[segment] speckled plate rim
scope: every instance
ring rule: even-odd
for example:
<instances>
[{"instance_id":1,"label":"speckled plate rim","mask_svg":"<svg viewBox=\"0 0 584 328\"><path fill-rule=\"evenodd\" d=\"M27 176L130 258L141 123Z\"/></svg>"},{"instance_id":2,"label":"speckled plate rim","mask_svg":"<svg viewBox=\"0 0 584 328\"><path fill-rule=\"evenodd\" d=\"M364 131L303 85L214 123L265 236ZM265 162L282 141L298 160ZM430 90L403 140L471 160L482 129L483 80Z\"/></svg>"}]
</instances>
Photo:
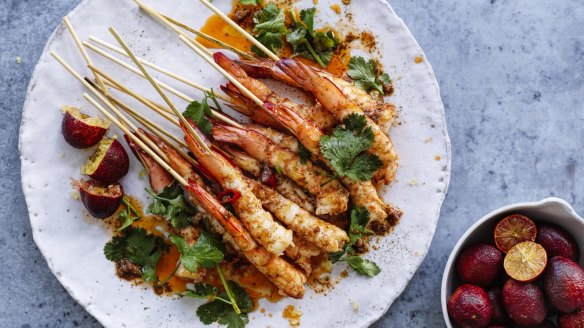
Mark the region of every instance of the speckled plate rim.
<instances>
[{"instance_id":1,"label":"speckled plate rim","mask_svg":"<svg viewBox=\"0 0 584 328\"><path fill-rule=\"evenodd\" d=\"M418 269L426 256L430 245L433 239L434 234L440 214L441 207L445 198L450 184L451 166L451 144L447 129L444 107L440 95L440 89L431 65L426 58L422 64L426 67L427 73L438 96L436 100L441 112L441 120L444 127L443 134L446 148L445 169L444 177L445 181L440 200L435 214L431 223L432 229L432 238L428 238L424 246L421 256L417 256L415 261L415 268ZM33 239L47 262L49 269L71 296L74 299L80 304L99 322L105 327L106 323L102 317L104 314L98 311L97 307L89 307L82 303L79 297L66 283L61 275L57 274L56 270L50 257L47 257L47 252L38 240L38 234L32 228ZM390 14L397 17L401 26L414 43L417 50L422 57L427 58L422 49L403 21L395 12L389 3L383 0L375 0L386 7ZM388 310L392 303L391 301L380 311L378 316L370 316L355 327L368 327L384 315ZM64 26L61 22L51 34L46 43L41 54L44 54L54 41L57 36L64 31ZM23 110L29 106L29 95L31 92L38 74L37 63L34 70L29 83L26 94L26 99L23 106ZM22 134L26 124L23 116L21 123L19 135L19 150L21 162L23 161L22 149ZM83 0L69 12L67 16L74 14L79 11L92 0ZM402 284L395 287L398 292L394 299L396 299L402 293L413 276L415 272ZM23 180L21 185L27 206L27 211L30 216L30 202ZM25 165L21 165L21 176L24 176L26 168Z\"/></svg>"}]
</instances>

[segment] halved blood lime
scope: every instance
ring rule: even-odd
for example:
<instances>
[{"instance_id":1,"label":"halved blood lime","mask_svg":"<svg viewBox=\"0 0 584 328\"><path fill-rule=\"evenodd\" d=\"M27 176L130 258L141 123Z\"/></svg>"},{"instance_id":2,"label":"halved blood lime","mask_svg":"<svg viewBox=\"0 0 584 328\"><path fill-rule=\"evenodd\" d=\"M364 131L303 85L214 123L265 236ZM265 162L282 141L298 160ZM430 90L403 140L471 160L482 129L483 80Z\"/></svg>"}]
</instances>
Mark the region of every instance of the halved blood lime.
<instances>
[{"instance_id":1,"label":"halved blood lime","mask_svg":"<svg viewBox=\"0 0 584 328\"><path fill-rule=\"evenodd\" d=\"M502 252L506 253L514 246L519 243L527 241L535 241L537 233L537 229L535 223L524 215L514 214L505 218L498 223L494 230L494 240L496 245Z\"/></svg>"},{"instance_id":2,"label":"halved blood lime","mask_svg":"<svg viewBox=\"0 0 584 328\"><path fill-rule=\"evenodd\" d=\"M547 254L545 250L541 245L531 241L527 241L518 244L512 247L506 255L504 261L504 269L509 276L514 279L521 282L531 282L542 274L547 264Z\"/></svg>"}]
</instances>

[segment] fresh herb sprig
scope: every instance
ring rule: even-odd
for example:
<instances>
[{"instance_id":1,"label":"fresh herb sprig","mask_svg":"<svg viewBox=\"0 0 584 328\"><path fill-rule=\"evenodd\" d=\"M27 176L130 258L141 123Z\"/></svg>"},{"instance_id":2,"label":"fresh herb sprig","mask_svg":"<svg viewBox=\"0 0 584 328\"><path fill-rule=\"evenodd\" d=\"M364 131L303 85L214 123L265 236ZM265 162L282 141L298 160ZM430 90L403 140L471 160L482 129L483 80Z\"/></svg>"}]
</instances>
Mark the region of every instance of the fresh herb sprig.
<instances>
[{"instance_id":1,"label":"fresh herb sprig","mask_svg":"<svg viewBox=\"0 0 584 328\"><path fill-rule=\"evenodd\" d=\"M276 4L270 1L262 10L255 13L253 19L255 25L253 31L254 37L271 51L276 53L280 51L284 45L283 41L283 37L287 32L287 28L285 24L285 16L284 11L278 8ZM253 46L251 50L259 56L266 57L265 53L255 46Z\"/></svg>"},{"instance_id":2,"label":"fresh herb sprig","mask_svg":"<svg viewBox=\"0 0 584 328\"><path fill-rule=\"evenodd\" d=\"M210 99L217 109L217 110L222 111L222 109L212 89L211 91L204 92L204 98L200 102L195 100L188 105L186 109L183 113L183 116L192 119L196 124L199 129L205 134L210 134L213 126L211 122L207 117L213 117L213 113L209 104Z\"/></svg>"},{"instance_id":3,"label":"fresh herb sprig","mask_svg":"<svg viewBox=\"0 0 584 328\"><path fill-rule=\"evenodd\" d=\"M132 225L133 223L141 218L141 216L137 210L133 206L129 201L127 201L125 195L122 200L125 207L125 209L118 214L116 218L121 225L117 230L121 231Z\"/></svg>"},{"instance_id":4,"label":"fresh herb sprig","mask_svg":"<svg viewBox=\"0 0 584 328\"><path fill-rule=\"evenodd\" d=\"M342 251L329 254L329 259L334 263L341 261L345 262L359 274L371 277L377 275L381 271L377 264L372 261L356 256L353 247L357 241L365 235L370 233L366 228L369 221L369 213L365 207L357 207L352 209L350 217L350 224L348 233L349 237L349 242L344 247Z\"/></svg>"},{"instance_id":5,"label":"fresh herb sprig","mask_svg":"<svg viewBox=\"0 0 584 328\"><path fill-rule=\"evenodd\" d=\"M374 136L371 128L367 126L366 120L364 116L359 114L349 114L343 121L342 126L335 128L331 135L327 135L322 137L319 142L322 155L329 161L335 172L335 177L343 177L345 176L354 181L363 181L371 179L375 171L381 167L382 163L378 157L372 154L367 153L366 150L370 148L374 140Z\"/></svg>"},{"instance_id":6,"label":"fresh herb sprig","mask_svg":"<svg viewBox=\"0 0 584 328\"><path fill-rule=\"evenodd\" d=\"M186 200L182 189L180 185L176 183L170 185L165 187L162 192L156 194L146 188L146 191L154 198L148 208L148 212L157 215L164 217L176 229L181 229L190 225L192 218L197 212L195 208L190 205Z\"/></svg>"},{"instance_id":7,"label":"fresh herb sprig","mask_svg":"<svg viewBox=\"0 0 584 328\"><path fill-rule=\"evenodd\" d=\"M240 0L240 3L243 5L259 5L261 1L262 0Z\"/></svg>"},{"instance_id":8,"label":"fresh herb sprig","mask_svg":"<svg viewBox=\"0 0 584 328\"><path fill-rule=\"evenodd\" d=\"M294 10L290 11L290 15L295 25L293 29L286 33L286 41L292 45L294 52L293 56L301 56L316 61L322 67L326 67L330 64L334 51L341 41L335 36L333 31L329 30L325 32L314 30L314 16L316 12L316 7L307 9L300 10L299 19Z\"/></svg>"},{"instance_id":9,"label":"fresh herb sprig","mask_svg":"<svg viewBox=\"0 0 584 328\"><path fill-rule=\"evenodd\" d=\"M224 291L220 293L218 289L212 285L199 283L194 285L194 289L190 289L181 294L184 296L207 299L209 302L202 305L197 309L197 314L203 323L208 324L215 322L226 325L229 327L244 327L248 320L247 313L251 311L253 307L253 303L251 299L247 294L245 290L232 281L227 281L219 264L224 259L224 248L220 239L216 236L203 230L197 242L191 246L182 238L177 236L170 236L170 240L177 248L180 254L180 258L174 271L164 282L168 281L177 270L179 265L183 265L185 269L191 272L196 272L199 267L210 268L215 267L219 275Z\"/></svg>"},{"instance_id":10,"label":"fresh herb sprig","mask_svg":"<svg viewBox=\"0 0 584 328\"><path fill-rule=\"evenodd\" d=\"M350 77L354 80L356 85L368 92L374 90L378 92L384 96L386 87L391 85L392 81L387 73L381 73L376 62L370 58L367 62L363 57L351 57L347 74Z\"/></svg>"},{"instance_id":11,"label":"fresh herb sprig","mask_svg":"<svg viewBox=\"0 0 584 328\"><path fill-rule=\"evenodd\" d=\"M156 273L156 266L162 254L168 248L162 238L147 233L145 229L129 227L123 231L121 235L116 236L104 246L104 254L108 260L116 262L122 259L127 259L134 264L140 266L142 271L142 279L146 282L156 282L158 279Z\"/></svg>"}]
</instances>

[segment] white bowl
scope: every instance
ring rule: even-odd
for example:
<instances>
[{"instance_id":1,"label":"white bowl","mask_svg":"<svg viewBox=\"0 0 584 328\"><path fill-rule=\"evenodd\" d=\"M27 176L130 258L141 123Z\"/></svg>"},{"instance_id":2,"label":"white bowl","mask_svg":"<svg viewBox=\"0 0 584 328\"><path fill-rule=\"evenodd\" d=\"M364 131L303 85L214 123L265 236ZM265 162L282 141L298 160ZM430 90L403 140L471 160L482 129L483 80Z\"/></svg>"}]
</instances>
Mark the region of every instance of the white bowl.
<instances>
[{"instance_id":1,"label":"white bowl","mask_svg":"<svg viewBox=\"0 0 584 328\"><path fill-rule=\"evenodd\" d=\"M538 202L518 203L506 206L498 209L484 216L469 228L459 240L452 251L446 265L443 275L441 290L441 302L443 314L447 327L452 328L453 326L448 315L447 308L447 302L455 288L461 284L455 271L455 263L461 251L474 244L481 242L493 242L492 234L495 226L499 220L508 215L517 213L522 214L538 222L547 222L555 224L565 229L574 237L580 248L580 265L584 265L584 219L578 215L570 205L565 201L559 198L551 197L542 200Z\"/></svg>"}]
</instances>

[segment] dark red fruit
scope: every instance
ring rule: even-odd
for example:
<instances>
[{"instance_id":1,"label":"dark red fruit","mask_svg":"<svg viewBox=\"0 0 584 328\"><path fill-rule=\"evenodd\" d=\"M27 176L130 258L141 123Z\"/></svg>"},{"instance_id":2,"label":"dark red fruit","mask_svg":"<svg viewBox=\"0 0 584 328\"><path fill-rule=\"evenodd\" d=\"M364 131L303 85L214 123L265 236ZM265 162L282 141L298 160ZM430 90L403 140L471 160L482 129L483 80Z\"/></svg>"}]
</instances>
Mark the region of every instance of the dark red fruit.
<instances>
[{"instance_id":1,"label":"dark red fruit","mask_svg":"<svg viewBox=\"0 0 584 328\"><path fill-rule=\"evenodd\" d=\"M69 106L64 106L62 110L64 114L61 127L61 131L66 142L73 147L81 149L90 147L98 143L108 130L109 122L102 119L90 117L80 112L79 108Z\"/></svg>"},{"instance_id":2,"label":"dark red fruit","mask_svg":"<svg viewBox=\"0 0 584 328\"><path fill-rule=\"evenodd\" d=\"M495 281L502 271L503 267L503 253L495 247L489 244L481 243L464 250L457 260L456 267L458 274L461 280L466 283L475 284L484 287L491 285Z\"/></svg>"},{"instance_id":3,"label":"dark red fruit","mask_svg":"<svg viewBox=\"0 0 584 328\"><path fill-rule=\"evenodd\" d=\"M541 324L545 320L547 313L547 308L543 293L537 285L533 283L524 283L518 282L512 279L508 279L503 288L503 303L509 317L517 324L523 326L532 327Z\"/></svg>"},{"instance_id":4,"label":"dark red fruit","mask_svg":"<svg viewBox=\"0 0 584 328\"><path fill-rule=\"evenodd\" d=\"M536 327L537 328L556 328L556 325L555 325L551 322L549 320L545 320L543 323Z\"/></svg>"},{"instance_id":5,"label":"dark red fruit","mask_svg":"<svg viewBox=\"0 0 584 328\"><path fill-rule=\"evenodd\" d=\"M584 306L574 312L567 314L560 314L558 317L558 328L580 328L584 327Z\"/></svg>"},{"instance_id":6,"label":"dark red fruit","mask_svg":"<svg viewBox=\"0 0 584 328\"><path fill-rule=\"evenodd\" d=\"M124 194L122 186L118 183L107 185L94 180L85 181L81 180L73 182L73 185L79 189L81 201L92 216L96 218L103 219L113 215L121 204Z\"/></svg>"},{"instance_id":7,"label":"dark red fruit","mask_svg":"<svg viewBox=\"0 0 584 328\"><path fill-rule=\"evenodd\" d=\"M493 307L485 290L478 286L467 284L465 284L458 287L451 296L448 302L447 307L448 313L451 319L459 326L465 328L479 328L486 327L491 320L493 313Z\"/></svg>"},{"instance_id":8,"label":"dark red fruit","mask_svg":"<svg viewBox=\"0 0 584 328\"><path fill-rule=\"evenodd\" d=\"M556 256L562 256L572 260L578 263L579 257L579 250L578 245L572 236L566 231L558 226L544 223L538 225L538 234L536 240L536 242L540 244L545 248L549 258Z\"/></svg>"},{"instance_id":9,"label":"dark red fruit","mask_svg":"<svg viewBox=\"0 0 584 328\"><path fill-rule=\"evenodd\" d=\"M547 270L544 276L544 289L549 300L554 307L561 312L568 313L572 312L584 305L584 270L575 262L567 258L561 256L557 256L550 259Z\"/></svg>"},{"instance_id":10,"label":"dark red fruit","mask_svg":"<svg viewBox=\"0 0 584 328\"><path fill-rule=\"evenodd\" d=\"M110 138L104 138L99 144L97 149L88 160L82 169L82 173L87 175L96 180L106 183L112 183L117 181L121 178L126 175L129 169L129 158L123 146L116 139Z\"/></svg>"},{"instance_id":11,"label":"dark red fruit","mask_svg":"<svg viewBox=\"0 0 584 328\"><path fill-rule=\"evenodd\" d=\"M491 322L493 324L506 325L510 325L511 321L504 308L502 300L502 293L500 289L496 288L488 291L488 296L493 306L493 316Z\"/></svg>"}]
</instances>

